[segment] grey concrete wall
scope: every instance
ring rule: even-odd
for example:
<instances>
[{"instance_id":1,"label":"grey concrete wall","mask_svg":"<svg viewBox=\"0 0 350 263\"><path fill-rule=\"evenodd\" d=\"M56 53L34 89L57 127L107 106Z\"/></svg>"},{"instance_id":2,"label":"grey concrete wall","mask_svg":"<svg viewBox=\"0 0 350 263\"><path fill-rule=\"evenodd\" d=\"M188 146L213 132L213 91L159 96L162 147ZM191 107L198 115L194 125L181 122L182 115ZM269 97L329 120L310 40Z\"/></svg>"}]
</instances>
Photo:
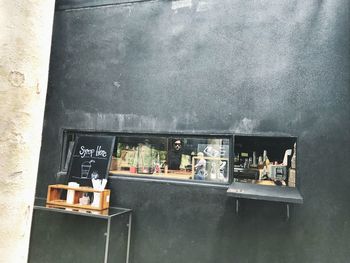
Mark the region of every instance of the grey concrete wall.
<instances>
[{"instance_id":1,"label":"grey concrete wall","mask_svg":"<svg viewBox=\"0 0 350 263\"><path fill-rule=\"evenodd\" d=\"M143 132L221 132L251 134L290 134L298 137L298 183L305 203L293 209L289 223L284 220L284 208L281 204L246 200L239 215L234 214L234 201L226 197L225 188L219 188L140 181L122 178L110 179L113 204L134 209L135 221L133 233L131 263L180 262L202 263L223 262L289 262L347 262L350 257L348 246L350 231L348 158L350 154L349 140L350 86L349 74L350 66L349 0L301 1L241 1L235 0L209 1L149 1L136 3L108 5L69 10L69 6L77 8L80 3L66 0L58 8L65 10L56 11L42 151L36 195L45 196L47 185L65 179L55 174L59 170L62 128ZM105 1L86 1L97 5Z\"/></svg>"}]
</instances>

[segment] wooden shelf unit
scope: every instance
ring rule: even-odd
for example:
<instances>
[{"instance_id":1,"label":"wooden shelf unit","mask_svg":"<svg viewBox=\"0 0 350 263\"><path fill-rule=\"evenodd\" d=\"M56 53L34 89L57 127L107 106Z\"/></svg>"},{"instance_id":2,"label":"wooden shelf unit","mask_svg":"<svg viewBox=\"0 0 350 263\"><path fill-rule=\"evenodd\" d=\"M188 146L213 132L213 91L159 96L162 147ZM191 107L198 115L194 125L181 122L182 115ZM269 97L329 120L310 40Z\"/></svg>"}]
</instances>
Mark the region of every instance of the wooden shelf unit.
<instances>
[{"instance_id":1,"label":"wooden shelf unit","mask_svg":"<svg viewBox=\"0 0 350 263\"><path fill-rule=\"evenodd\" d=\"M110 196L110 190L108 189L100 190L96 190L91 187L72 187L65 185L59 184L54 185L49 185L48 187L47 200L47 204L65 207L71 207L84 209L89 210L96 210L100 211L109 208ZM100 201L99 206L83 205L79 204L79 200L83 195L85 193L100 193ZM73 190L74 194L73 204L67 203L65 199L61 199L62 191L64 191Z\"/></svg>"}]
</instances>

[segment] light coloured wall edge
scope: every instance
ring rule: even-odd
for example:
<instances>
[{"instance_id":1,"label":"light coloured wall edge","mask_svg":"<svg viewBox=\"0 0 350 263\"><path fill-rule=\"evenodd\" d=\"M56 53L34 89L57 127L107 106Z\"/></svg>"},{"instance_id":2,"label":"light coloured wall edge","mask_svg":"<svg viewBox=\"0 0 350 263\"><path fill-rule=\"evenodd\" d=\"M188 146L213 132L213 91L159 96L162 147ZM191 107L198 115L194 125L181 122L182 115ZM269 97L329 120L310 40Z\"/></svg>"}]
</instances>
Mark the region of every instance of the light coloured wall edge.
<instances>
[{"instance_id":1,"label":"light coloured wall edge","mask_svg":"<svg viewBox=\"0 0 350 263\"><path fill-rule=\"evenodd\" d=\"M1 132L0 141L0 241L0 262L13 263L27 262L31 222L40 149L41 145L41 136L46 95L53 20L55 1L40 0L36 1L27 1L15 0L13 1L1 1L0 6L0 102L0 128Z\"/></svg>"}]
</instances>

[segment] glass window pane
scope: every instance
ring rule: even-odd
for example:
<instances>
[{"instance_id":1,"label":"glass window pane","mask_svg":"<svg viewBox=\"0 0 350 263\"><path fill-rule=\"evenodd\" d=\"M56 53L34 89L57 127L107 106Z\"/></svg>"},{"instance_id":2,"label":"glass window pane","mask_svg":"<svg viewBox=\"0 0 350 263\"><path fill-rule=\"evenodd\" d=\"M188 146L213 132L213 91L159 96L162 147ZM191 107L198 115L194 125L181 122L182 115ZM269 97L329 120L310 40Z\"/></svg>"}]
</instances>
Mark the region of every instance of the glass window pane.
<instances>
[{"instance_id":1,"label":"glass window pane","mask_svg":"<svg viewBox=\"0 0 350 263\"><path fill-rule=\"evenodd\" d=\"M186 180L205 181L224 183L228 183L229 171L229 150L230 140L227 138L207 138L203 137L171 136L155 136L117 136L116 147L111 166L111 173L118 175L145 176L149 176L161 178Z\"/></svg>"},{"instance_id":2,"label":"glass window pane","mask_svg":"<svg viewBox=\"0 0 350 263\"><path fill-rule=\"evenodd\" d=\"M297 146L295 137L274 137L252 136L235 136L234 153L234 181L264 185L296 187L296 148Z\"/></svg>"}]
</instances>

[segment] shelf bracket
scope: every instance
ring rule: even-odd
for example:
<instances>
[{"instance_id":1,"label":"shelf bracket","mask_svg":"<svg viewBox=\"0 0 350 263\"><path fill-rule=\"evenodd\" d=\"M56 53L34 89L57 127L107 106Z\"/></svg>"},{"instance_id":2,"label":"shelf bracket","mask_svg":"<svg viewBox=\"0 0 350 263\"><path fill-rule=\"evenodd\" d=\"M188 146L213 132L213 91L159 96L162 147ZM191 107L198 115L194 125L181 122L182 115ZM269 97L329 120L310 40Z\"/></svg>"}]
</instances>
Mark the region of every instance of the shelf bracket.
<instances>
[{"instance_id":1,"label":"shelf bracket","mask_svg":"<svg viewBox=\"0 0 350 263\"><path fill-rule=\"evenodd\" d=\"M290 219L290 205L288 202L286 205L286 220L289 221ZM239 201L238 197L235 201L235 213L238 214L239 214Z\"/></svg>"}]
</instances>

